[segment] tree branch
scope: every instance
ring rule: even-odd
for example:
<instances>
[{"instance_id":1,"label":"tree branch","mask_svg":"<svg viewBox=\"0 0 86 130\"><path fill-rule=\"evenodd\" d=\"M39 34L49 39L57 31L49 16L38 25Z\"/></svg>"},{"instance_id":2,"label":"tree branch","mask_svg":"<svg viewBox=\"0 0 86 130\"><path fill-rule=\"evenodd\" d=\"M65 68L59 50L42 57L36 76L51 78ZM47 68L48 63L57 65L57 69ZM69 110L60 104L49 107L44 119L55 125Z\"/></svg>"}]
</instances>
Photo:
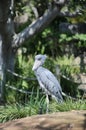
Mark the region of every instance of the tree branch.
<instances>
[{"instance_id":1,"label":"tree branch","mask_svg":"<svg viewBox=\"0 0 86 130\"><path fill-rule=\"evenodd\" d=\"M21 46L26 40L32 37L37 33L43 30L55 17L59 14L60 8L59 8L56 6L52 9L47 10L47 12L45 12L43 16L42 16L38 19L35 21L30 25L18 34L14 36L13 41L13 46L12 44L13 48L17 48Z\"/></svg>"},{"instance_id":2,"label":"tree branch","mask_svg":"<svg viewBox=\"0 0 86 130\"><path fill-rule=\"evenodd\" d=\"M27 27L22 31L18 34L16 34L13 38L13 43L12 41L13 45L12 43L13 48L19 48L26 40L31 38L32 37L37 33L41 31L52 21L57 17L55 16L62 16L73 17L77 15L79 15L79 11L77 11L74 13L69 13L68 10L64 12L62 12L60 11L62 7L62 6L55 5L57 6L55 6L54 4L53 8L49 8L44 14L44 15L39 18L30 25Z\"/></svg>"},{"instance_id":3,"label":"tree branch","mask_svg":"<svg viewBox=\"0 0 86 130\"><path fill-rule=\"evenodd\" d=\"M30 6L34 14L36 19L40 16L39 15L36 7L34 7L31 3Z\"/></svg>"},{"instance_id":4,"label":"tree branch","mask_svg":"<svg viewBox=\"0 0 86 130\"><path fill-rule=\"evenodd\" d=\"M70 18L75 17L79 15L82 15L82 12L79 10L75 10L74 12L70 12L68 9L67 11L61 12L59 12L59 16L64 17L72 17Z\"/></svg>"}]
</instances>

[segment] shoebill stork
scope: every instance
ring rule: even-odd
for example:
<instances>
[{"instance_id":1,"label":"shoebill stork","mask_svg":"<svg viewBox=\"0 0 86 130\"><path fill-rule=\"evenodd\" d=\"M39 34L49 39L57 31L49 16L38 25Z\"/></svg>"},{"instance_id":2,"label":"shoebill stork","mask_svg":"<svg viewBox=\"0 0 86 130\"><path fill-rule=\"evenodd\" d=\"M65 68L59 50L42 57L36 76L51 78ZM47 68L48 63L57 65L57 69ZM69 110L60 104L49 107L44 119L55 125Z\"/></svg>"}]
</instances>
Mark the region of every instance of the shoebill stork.
<instances>
[{"instance_id":1,"label":"shoebill stork","mask_svg":"<svg viewBox=\"0 0 86 130\"><path fill-rule=\"evenodd\" d=\"M39 54L35 56L35 61L32 69L34 72L36 76L40 86L42 89L43 90L45 91L46 96L47 110L46 110L48 113L49 102L48 95L50 95L58 102L62 102L63 100L62 94L62 90L60 85L58 81L52 72L47 69L41 66L44 64L44 63L47 57L46 55Z\"/></svg>"}]
</instances>

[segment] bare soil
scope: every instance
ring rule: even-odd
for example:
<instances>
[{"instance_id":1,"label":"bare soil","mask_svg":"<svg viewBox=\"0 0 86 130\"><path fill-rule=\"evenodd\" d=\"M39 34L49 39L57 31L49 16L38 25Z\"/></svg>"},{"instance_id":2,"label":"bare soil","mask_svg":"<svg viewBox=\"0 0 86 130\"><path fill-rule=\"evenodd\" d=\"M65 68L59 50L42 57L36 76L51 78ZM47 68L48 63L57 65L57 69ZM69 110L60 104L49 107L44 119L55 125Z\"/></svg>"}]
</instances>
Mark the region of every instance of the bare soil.
<instances>
[{"instance_id":1,"label":"bare soil","mask_svg":"<svg viewBox=\"0 0 86 130\"><path fill-rule=\"evenodd\" d=\"M86 130L86 110L82 111L76 111L64 112L60 112L51 114L39 115L29 117L18 119L4 123L1 123L0 126L0 130Z\"/></svg>"}]
</instances>

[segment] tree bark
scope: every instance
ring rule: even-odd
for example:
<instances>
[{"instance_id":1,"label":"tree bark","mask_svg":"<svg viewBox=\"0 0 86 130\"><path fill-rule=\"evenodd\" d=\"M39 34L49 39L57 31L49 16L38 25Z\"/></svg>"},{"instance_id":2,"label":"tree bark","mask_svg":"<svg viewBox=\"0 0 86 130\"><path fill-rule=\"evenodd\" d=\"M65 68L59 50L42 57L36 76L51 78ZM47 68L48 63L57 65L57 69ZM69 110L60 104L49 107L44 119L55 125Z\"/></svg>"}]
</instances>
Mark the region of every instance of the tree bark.
<instances>
[{"instance_id":1,"label":"tree bark","mask_svg":"<svg viewBox=\"0 0 86 130\"><path fill-rule=\"evenodd\" d=\"M4 102L5 100L5 88L4 90L6 78L6 73L7 69L11 69L9 70L14 71L14 65L15 55L15 51L12 49L11 45L11 41L8 39L4 38L4 36L1 36L0 43L0 96L1 102Z\"/></svg>"},{"instance_id":2,"label":"tree bark","mask_svg":"<svg viewBox=\"0 0 86 130\"><path fill-rule=\"evenodd\" d=\"M14 70L14 66L15 52L12 48L12 38L14 34L14 30L13 21L11 19L11 13L10 11L12 4L11 5L12 0L1 0L0 3L0 104L5 101L5 92L4 87L5 89L6 74L6 70L9 69L13 71Z\"/></svg>"}]
</instances>

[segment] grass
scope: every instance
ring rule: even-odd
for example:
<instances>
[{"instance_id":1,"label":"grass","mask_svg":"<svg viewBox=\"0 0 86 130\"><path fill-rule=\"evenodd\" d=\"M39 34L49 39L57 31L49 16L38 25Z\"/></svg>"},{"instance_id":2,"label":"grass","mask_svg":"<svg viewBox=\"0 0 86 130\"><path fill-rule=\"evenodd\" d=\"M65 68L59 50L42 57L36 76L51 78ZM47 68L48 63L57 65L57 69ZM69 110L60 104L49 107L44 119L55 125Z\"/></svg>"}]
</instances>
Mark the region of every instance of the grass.
<instances>
[{"instance_id":1,"label":"grass","mask_svg":"<svg viewBox=\"0 0 86 130\"><path fill-rule=\"evenodd\" d=\"M30 95L30 99L28 103L24 104L23 105L18 103L14 104L8 104L5 106L1 106L0 109L0 123L5 122L11 120L20 118L34 115L41 113L39 112L41 107L42 107L43 111L44 114L45 112L45 107L46 109L45 105L46 107L45 99L45 95L42 95L42 97L39 93L39 90L38 90L36 95L32 94Z\"/></svg>"},{"instance_id":2,"label":"grass","mask_svg":"<svg viewBox=\"0 0 86 130\"><path fill-rule=\"evenodd\" d=\"M57 102L53 102L50 104L50 108L51 112L56 112L60 111L61 112L75 110L86 110L86 101L84 100L80 100L74 101L70 99L67 99L67 100L60 104L56 103Z\"/></svg>"},{"instance_id":3,"label":"grass","mask_svg":"<svg viewBox=\"0 0 86 130\"><path fill-rule=\"evenodd\" d=\"M40 107L42 107L42 113L44 113L42 114L46 113L46 104L44 96L39 99L39 95L37 100L37 96L35 100L33 100L33 97L31 97L30 102L24 105L18 104L10 105L12 104L7 105L3 107L0 107L0 123L3 123L10 120L21 118L34 115L39 114L40 109L41 109ZM79 100L75 101L68 99L61 104L56 103L55 101L51 101L49 107L50 113L57 112L59 111L60 112L75 110L86 110L86 101L84 100Z\"/></svg>"}]
</instances>

